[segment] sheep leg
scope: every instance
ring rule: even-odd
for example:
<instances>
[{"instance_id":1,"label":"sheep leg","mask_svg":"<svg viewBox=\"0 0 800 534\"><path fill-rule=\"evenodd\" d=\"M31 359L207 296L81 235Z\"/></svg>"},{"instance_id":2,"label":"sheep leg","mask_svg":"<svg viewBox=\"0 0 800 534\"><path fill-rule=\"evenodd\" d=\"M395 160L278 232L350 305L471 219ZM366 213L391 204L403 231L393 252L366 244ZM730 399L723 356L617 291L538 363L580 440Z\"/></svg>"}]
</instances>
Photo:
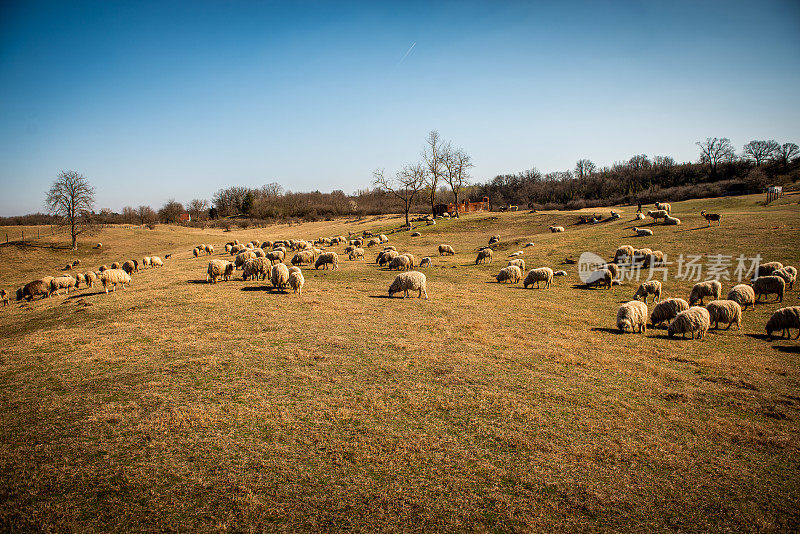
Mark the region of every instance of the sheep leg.
<instances>
[{"instance_id":1,"label":"sheep leg","mask_svg":"<svg viewBox=\"0 0 800 534\"><path fill-rule=\"evenodd\" d=\"M800 329L798 329L798 335L794 338L795 340L800 339ZM789 334L790 336L790 333Z\"/></svg>"}]
</instances>

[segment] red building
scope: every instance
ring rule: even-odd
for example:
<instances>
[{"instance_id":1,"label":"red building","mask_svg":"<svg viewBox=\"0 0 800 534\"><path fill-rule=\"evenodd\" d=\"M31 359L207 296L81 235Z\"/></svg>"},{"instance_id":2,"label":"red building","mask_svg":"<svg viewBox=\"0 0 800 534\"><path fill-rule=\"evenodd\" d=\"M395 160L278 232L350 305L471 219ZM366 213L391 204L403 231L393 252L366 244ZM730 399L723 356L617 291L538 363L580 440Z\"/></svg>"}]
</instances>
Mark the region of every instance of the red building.
<instances>
[{"instance_id":1,"label":"red building","mask_svg":"<svg viewBox=\"0 0 800 534\"><path fill-rule=\"evenodd\" d=\"M480 202L471 202L465 201L458 204L458 213L465 213L483 211L489 211L489 197L484 197ZM450 203L448 206L448 212L452 214L456 212L456 204Z\"/></svg>"}]
</instances>

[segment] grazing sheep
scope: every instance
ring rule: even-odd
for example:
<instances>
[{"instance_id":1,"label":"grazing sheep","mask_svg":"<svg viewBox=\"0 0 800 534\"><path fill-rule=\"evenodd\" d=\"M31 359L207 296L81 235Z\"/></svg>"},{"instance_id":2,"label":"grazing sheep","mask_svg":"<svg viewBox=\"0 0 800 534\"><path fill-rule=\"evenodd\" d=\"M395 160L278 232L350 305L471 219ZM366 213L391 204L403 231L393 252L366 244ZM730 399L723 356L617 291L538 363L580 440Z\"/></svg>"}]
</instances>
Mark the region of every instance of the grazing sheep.
<instances>
[{"instance_id":1,"label":"grazing sheep","mask_svg":"<svg viewBox=\"0 0 800 534\"><path fill-rule=\"evenodd\" d=\"M587 283L587 286L597 285L598 286L604 286L608 289L611 289L613 281L613 273L609 268L605 268L595 271L599 274L592 274L591 278L595 279Z\"/></svg>"},{"instance_id":2,"label":"grazing sheep","mask_svg":"<svg viewBox=\"0 0 800 534\"><path fill-rule=\"evenodd\" d=\"M534 243L533 242L529 242L525 244L524 248L533 247L534 245Z\"/></svg>"},{"instance_id":3,"label":"grazing sheep","mask_svg":"<svg viewBox=\"0 0 800 534\"><path fill-rule=\"evenodd\" d=\"M64 270L70 270L72 269L72 265L69 263L65 265Z\"/></svg>"},{"instance_id":4,"label":"grazing sheep","mask_svg":"<svg viewBox=\"0 0 800 534\"><path fill-rule=\"evenodd\" d=\"M517 251L509 255L508 257L512 258L517 257L521 255L524 255L524 251L520 251Z\"/></svg>"},{"instance_id":5,"label":"grazing sheep","mask_svg":"<svg viewBox=\"0 0 800 534\"><path fill-rule=\"evenodd\" d=\"M567 272L564 270L559 270L554 272L554 277L556 277L567 276Z\"/></svg>"},{"instance_id":6,"label":"grazing sheep","mask_svg":"<svg viewBox=\"0 0 800 534\"><path fill-rule=\"evenodd\" d=\"M76 287L77 282L76 279L68 275L58 276L54 278L50 281L49 296L54 294L58 295L61 289L65 289L67 294L69 294L69 290Z\"/></svg>"},{"instance_id":7,"label":"grazing sheep","mask_svg":"<svg viewBox=\"0 0 800 534\"><path fill-rule=\"evenodd\" d=\"M396 247L394 246L388 245L390 246L385 246L383 250L386 251L396 251Z\"/></svg>"},{"instance_id":8,"label":"grazing sheep","mask_svg":"<svg viewBox=\"0 0 800 534\"><path fill-rule=\"evenodd\" d=\"M519 267L512 265L501 269L497 275L496 274L496 279L498 283L506 282L517 283L521 280L522 276L522 272Z\"/></svg>"},{"instance_id":9,"label":"grazing sheep","mask_svg":"<svg viewBox=\"0 0 800 534\"><path fill-rule=\"evenodd\" d=\"M130 275L131 274L136 271L136 266L133 260L128 260L123 263L121 267L124 271Z\"/></svg>"},{"instance_id":10,"label":"grazing sheep","mask_svg":"<svg viewBox=\"0 0 800 534\"><path fill-rule=\"evenodd\" d=\"M258 258L266 258L266 252L261 248L252 248L254 249L250 249L256 256Z\"/></svg>"},{"instance_id":11,"label":"grazing sheep","mask_svg":"<svg viewBox=\"0 0 800 534\"><path fill-rule=\"evenodd\" d=\"M9 294L7 290L3 289L4 290L0 290L0 300L2 300L3 304L4 307L9 305Z\"/></svg>"},{"instance_id":12,"label":"grazing sheep","mask_svg":"<svg viewBox=\"0 0 800 534\"><path fill-rule=\"evenodd\" d=\"M564 230L566 229L562 226L549 226L549 228L552 233L557 233L566 231Z\"/></svg>"},{"instance_id":13,"label":"grazing sheep","mask_svg":"<svg viewBox=\"0 0 800 534\"><path fill-rule=\"evenodd\" d=\"M93 288L94 284L96 283L98 278L96 274L91 271L87 271L89 272L84 273L84 279L85 283L88 288Z\"/></svg>"},{"instance_id":14,"label":"grazing sheep","mask_svg":"<svg viewBox=\"0 0 800 534\"><path fill-rule=\"evenodd\" d=\"M148 267L152 266L151 257L144 257L142 263L143 267Z\"/></svg>"},{"instance_id":15,"label":"grazing sheep","mask_svg":"<svg viewBox=\"0 0 800 534\"><path fill-rule=\"evenodd\" d=\"M664 261L664 253L659 250L653 250L648 254L644 254L643 267L649 267L661 265ZM648 249L643 249L641 250L645 251Z\"/></svg>"},{"instance_id":16,"label":"grazing sheep","mask_svg":"<svg viewBox=\"0 0 800 534\"><path fill-rule=\"evenodd\" d=\"M713 221L717 221L719 226L720 224L721 226L721 216L722 215L713 213L709 214L704 210L701 211L701 216L705 218L706 219L709 226L711 226L711 222Z\"/></svg>"},{"instance_id":17,"label":"grazing sheep","mask_svg":"<svg viewBox=\"0 0 800 534\"><path fill-rule=\"evenodd\" d=\"M664 322L669 322L681 312L689 309L689 305L684 299L678 298L669 298L658 302L652 312L650 318L651 323L654 328Z\"/></svg>"},{"instance_id":18,"label":"grazing sheep","mask_svg":"<svg viewBox=\"0 0 800 534\"><path fill-rule=\"evenodd\" d=\"M690 292L689 301L690 306L694 306L696 302L703 304L703 299L706 297L712 297L712 300L716 300L720 299L722 288L721 282L714 280L707 280L707 281L696 283Z\"/></svg>"},{"instance_id":19,"label":"grazing sheep","mask_svg":"<svg viewBox=\"0 0 800 534\"><path fill-rule=\"evenodd\" d=\"M647 212L647 216L653 218L654 222L658 222L658 219L662 219L668 216L669 215L667 211L665 210L650 210Z\"/></svg>"},{"instance_id":20,"label":"grazing sheep","mask_svg":"<svg viewBox=\"0 0 800 534\"><path fill-rule=\"evenodd\" d=\"M726 331L735 322L739 330L741 330L741 323L742 311L740 305L736 302L732 300L716 300L708 303L706 307L709 313L711 323L714 323L714 328L718 330L720 322L728 324Z\"/></svg>"},{"instance_id":21,"label":"grazing sheep","mask_svg":"<svg viewBox=\"0 0 800 534\"><path fill-rule=\"evenodd\" d=\"M151 265L154 267L163 267L163 262L160 257L156 256L152 256L151 259Z\"/></svg>"},{"instance_id":22,"label":"grazing sheep","mask_svg":"<svg viewBox=\"0 0 800 534\"><path fill-rule=\"evenodd\" d=\"M432 265L432 261L430 257L425 257L421 259L419 266L421 268L429 267Z\"/></svg>"},{"instance_id":23,"label":"grazing sheep","mask_svg":"<svg viewBox=\"0 0 800 534\"><path fill-rule=\"evenodd\" d=\"M413 267L411 261L407 255L397 255L390 260L389 265L389 269L392 270L396 269L399 270L409 270Z\"/></svg>"},{"instance_id":24,"label":"grazing sheep","mask_svg":"<svg viewBox=\"0 0 800 534\"><path fill-rule=\"evenodd\" d=\"M197 258L198 257L200 253L200 249L197 247L195 247L192 251L193 257Z\"/></svg>"},{"instance_id":25,"label":"grazing sheep","mask_svg":"<svg viewBox=\"0 0 800 534\"><path fill-rule=\"evenodd\" d=\"M611 220L616 220L621 218L620 214L612 210L611 212L610 219Z\"/></svg>"},{"instance_id":26,"label":"grazing sheep","mask_svg":"<svg viewBox=\"0 0 800 534\"><path fill-rule=\"evenodd\" d=\"M226 244L224 248L225 252L230 254L233 246L230 244Z\"/></svg>"},{"instance_id":27,"label":"grazing sheep","mask_svg":"<svg viewBox=\"0 0 800 534\"><path fill-rule=\"evenodd\" d=\"M642 297L646 304L648 295L653 295L654 298L653 302L659 302L662 290L662 285L660 281L656 280L650 280L640 284L633 298L635 301Z\"/></svg>"},{"instance_id":28,"label":"grazing sheep","mask_svg":"<svg viewBox=\"0 0 800 534\"><path fill-rule=\"evenodd\" d=\"M671 205L668 203L662 203L656 202L655 205L656 209L666 211L669 215L671 212Z\"/></svg>"},{"instance_id":29,"label":"grazing sheep","mask_svg":"<svg viewBox=\"0 0 800 534\"><path fill-rule=\"evenodd\" d=\"M253 259L257 257L255 253L251 250L246 250L237 254L234 262L236 270L237 269L241 268L248 259Z\"/></svg>"},{"instance_id":30,"label":"grazing sheep","mask_svg":"<svg viewBox=\"0 0 800 534\"><path fill-rule=\"evenodd\" d=\"M770 294L776 294L777 296L776 302L782 302L786 284L782 277L773 275L760 277L751 284L757 297L755 301L760 301L761 296L766 296Z\"/></svg>"},{"instance_id":31,"label":"grazing sheep","mask_svg":"<svg viewBox=\"0 0 800 534\"><path fill-rule=\"evenodd\" d=\"M77 273L75 276L76 283L75 284L75 289L80 289L80 285L82 284L86 285L87 284L85 276L83 273Z\"/></svg>"},{"instance_id":32,"label":"grazing sheep","mask_svg":"<svg viewBox=\"0 0 800 534\"><path fill-rule=\"evenodd\" d=\"M285 252L278 250L274 250L266 253L266 258L272 263L279 263L283 261L285 257Z\"/></svg>"},{"instance_id":33,"label":"grazing sheep","mask_svg":"<svg viewBox=\"0 0 800 534\"><path fill-rule=\"evenodd\" d=\"M500 240L500 236L498 235L494 235L490 237L488 244L491 245L499 242Z\"/></svg>"},{"instance_id":34,"label":"grazing sheep","mask_svg":"<svg viewBox=\"0 0 800 534\"><path fill-rule=\"evenodd\" d=\"M99 249L103 247L102 243L98 243L100 242L96 243L95 247L93 248Z\"/></svg>"},{"instance_id":35,"label":"grazing sheep","mask_svg":"<svg viewBox=\"0 0 800 534\"><path fill-rule=\"evenodd\" d=\"M697 339L702 339L705 335L710 326L711 321L709 312L706 308L698 306L694 306L686 310L681 312L673 319L668 328L668 336L672 337L676 334L681 334L685 339L685 333L691 333L692 339L695 339L695 334L697 334Z\"/></svg>"},{"instance_id":36,"label":"grazing sheep","mask_svg":"<svg viewBox=\"0 0 800 534\"><path fill-rule=\"evenodd\" d=\"M403 291L405 298L409 296L409 291L418 291L418 299L424 295L425 299L429 299L426 289L426 276L422 273L418 271L411 271L398 274L390 286L388 293L391 298L397 292Z\"/></svg>"},{"instance_id":37,"label":"grazing sheep","mask_svg":"<svg viewBox=\"0 0 800 534\"><path fill-rule=\"evenodd\" d=\"M653 234L652 230L644 228L642 228L634 227L633 229L637 236L641 237L642 236L652 236Z\"/></svg>"},{"instance_id":38,"label":"grazing sheep","mask_svg":"<svg viewBox=\"0 0 800 534\"><path fill-rule=\"evenodd\" d=\"M456 253L451 245L444 244L440 244L438 248L440 256L449 255L453 255Z\"/></svg>"},{"instance_id":39,"label":"grazing sheep","mask_svg":"<svg viewBox=\"0 0 800 534\"><path fill-rule=\"evenodd\" d=\"M776 271L781 269L785 266L780 262L775 261L773 262L767 262L759 265L757 273L757 277L772 275Z\"/></svg>"},{"instance_id":40,"label":"grazing sheep","mask_svg":"<svg viewBox=\"0 0 800 534\"><path fill-rule=\"evenodd\" d=\"M349 259L351 260L362 259L364 258L364 254L365 252L363 248L357 247L349 253Z\"/></svg>"},{"instance_id":41,"label":"grazing sheep","mask_svg":"<svg viewBox=\"0 0 800 534\"><path fill-rule=\"evenodd\" d=\"M779 276L784 279L790 290L793 288L793 284L796 279L797 273L797 269L792 266L787 266L772 272L772 275Z\"/></svg>"},{"instance_id":42,"label":"grazing sheep","mask_svg":"<svg viewBox=\"0 0 800 534\"><path fill-rule=\"evenodd\" d=\"M367 247L371 248L372 247L380 244L381 243L381 239L376 237L369 239L367 243Z\"/></svg>"},{"instance_id":43,"label":"grazing sheep","mask_svg":"<svg viewBox=\"0 0 800 534\"><path fill-rule=\"evenodd\" d=\"M678 218L667 215L664 219L664 224L667 225L680 225L682 221Z\"/></svg>"},{"instance_id":44,"label":"grazing sheep","mask_svg":"<svg viewBox=\"0 0 800 534\"><path fill-rule=\"evenodd\" d=\"M74 267L81 264L81 260L79 259L77 259L73 261L71 265Z\"/></svg>"},{"instance_id":45,"label":"grazing sheep","mask_svg":"<svg viewBox=\"0 0 800 534\"><path fill-rule=\"evenodd\" d=\"M748 305L749 306L755 307L755 293L752 287L746 284L740 284L733 287L728 294L727 299L738 303L742 308L742 310L746 310Z\"/></svg>"},{"instance_id":46,"label":"grazing sheep","mask_svg":"<svg viewBox=\"0 0 800 534\"><path fill-rule=\"evenodd\" d=\"M403 255L405 256L409 259L410 263L410 267L413 268L417 263L414 255L410 253L405 253Z\"/></svg>"},{"instance_id":47,"label":"grazing sheep","mask_svg":"<svg viewBox=\"0 0 800 534\"><path fill-rule=\"evenodd\" d=\"M257 280L266 278L272 265L270 261L265 258L252 258L245 261L242 267L242 277L245 281L251 278Z\"/></svg>"},{"instance_id":48,"label":"grazing sheep","mask_svg":"<svg viewBox=\"0 0 800 534\"><path fill-rule=\"evenodd\" d=\"M315 269L319 269L320 266L323 266L326 270L330 264L334 270L338 268L338 256L336 252L325 252L318 257L315 263Z\"/></svg>"},{"instance_id":49,"label":"grazing sheep","mask_svg":"<svg viewBox=\"0 0 800 534\"><path fill-rule=\"evenodd\" d=\"M32 301L38 295L42 295L42 298L47 297L50 289L50 282L45 283L45 280L35 280L28 283L17 291L16 298L17 301L21 300L25 297L28 301Z\"/></svg>"},{"instance_id":50,"label":"grazing sheep","mask_svg":"<svg viewBox=\"0 0 800 534\"><path fill-rule=\"evenodd\" d=\"M414 237L420 237L422 234L419 232L414 232L409 236Z\"/></svg>"},{"instance_id":51,"label":"grazing sheep","mask_svg":"<svg viewBox=\"0 0 800 534\"><path fill-rule=\"evenodd\" d=\"M635 250L633 246L629 245L622 245L615 251L614 258L614 263L628 262L632 261L634 254Z\"/></svg>"},{"instance_id":52,"label":"grazing sheep","mask_svg":"<svg viewBox=\"0 0 800 534\"><path fill-rule=\"evenodd\" d=\"M491 248L486 248L479 251L475 261L476 266L479 262L487 263L491 263L493 256L493 252Z\"/></svg>"},{"instance_id":53,"label":"grazing sheep","mask_svg":"<svg viewBox=\"0 0 800 534\"><path fill-rule=\"evenodd\" d=\"M293 290L294 293L301 294L304 283L304 277L301 271L299 270L289 273L288 282L289 287Z\"/></svg>"},{"instance_id":54,"label":"grazing sheep","mask_svg":"<svg viewBox=\"0 0 800 534\"><path fill-rule=\"evenodd\" d=\"M112 291L115 291L118 284L121 285L123 290L125 289L125 284L131 284L131 278L126 272L121 269L108 269L102 273L100 280L104 288L106 293L108 293L109 286L113 287Z\"/></svg>"},{"instance_id":55,"label":"grazing sheep","mask_svg":"<svg viewBox=\"0 0 800 534\"><path fill-rule=\"evenodd\" d=\"M619 268L616 263L609 263L604 266L604 268L610 271L612 275L612 279L618 279L619 277Z\"/></svg>"},{"instance_id":56,"label":"grazing sheep","mask_svg":"<svg viewBox=\"0 0 800 534\"><path fill-rule=\"evenodd\" d=\"M770 339L773 331L781 330L781 337L785 336L790 337L789 328L798 328L798 334L794 339L800 338L800 306L792 306L779 309L774 312L766 324L766 330L768 338Z\"/></svg>"},{"instance_id":57,"label":"grazing sheep","mask_svg":"<svg viewBox=\"0 0 800 534\"><path fill-rule=\"evenodd\" d=\"M280 263L272 267L271 275L270 280L273 287L281 289L285 288L288 283L289 278L289 274L287 266L282 263Z\"/></svg>"},{"instance_id":58,"label":"grazing sheep","mask_svg":"<svg viewBox=\"0 0 800 534\"><path fill-rule=\"evenodd\" d=\"M207 245L209 244L203 246L205 247L203 248L204 252L208 255L212 255L214 253L214 249L213 245Z\"/></svg>"},{"instance_id":59,"label":"grazing sheep","mask_svg":"<svg viewBox=\"0 0 800 534\"><path fill-rule=\"evenodd\" d=\"M232 257L233 256L241 252L246 250L245 246L240 244L236 244L230 247L229 253Z\"/></svg>"},{"instance_id":60,"label":"grazing sheep","mask_svg":"<svg viewBox=\"0 0 800 534\"><path fill-rule=\"evenodd\" d=\"M287 268L290 275L294 272L300 272L301 270L299 267L295 266L291 266Z\"/></svg>"},{"instance_id":61,"label":"grazing sheep","mask_svg":"<svg viewBox=\"0 0 800 534\"><path fill-rule=\"evenodd\" d=\"M376 262L382 267L390 263L392 259L399 255L396 250L386 250L379 253L377 259L376 257Z\"/></svg>"},{"instance_id":62,"label":"grazing sheep","mask_svg":"<svg viewBox=\"0 0 800 534\"><path fill-rule=\"evenodd\" d=\"M646 333L646 325L648 310L646 303L635 301L630 301L623 304L618 308L616 324L618 329L623 333L629 331L633 333L639 332Z\"/></svg>"},{"instance_id":63,"label":"grazing sheep","mask_svg":"<svg viewBox=\"0 0 800 534\"><path fill-rule=\"evenodd\" d=\"M227 281L232 274L236 266L231 262L223 260L211 260L208 265L207 272L207 282L216 283L220 277Z\"/></svg>"},{"instance_id":64,"label":"grazing sheep","mask_svg":"<svg viewBox=\"0 0 800 534\"><path fill-rule=\"evenodd\" d=\"M294 255L291 261L292 265L311 264L315 260L313 251L307 251L303 250L305 251L298 252Z\"/></svg>"},{"instance_id":65,"label":"grazing sheep","mask_svg":"<svg viewBox=\"0 0 800 534\"><path fill-rule=\"evenodd\" d=\"M520 258L516 258L508 261L507 266L517 266L520 270L522 273L526 272L525 264L525 260L524 260Z\"/></svg>"},{"instance_id":66,"label":"grazing sheep","mask_svg":"<svg viewBox=\"0 0 800 534\"><path fill-rule=\"evenodd\" d=\"M112 263L110 267L112 269L119 269L121 268L121 264L120 263L115 261L115 262Z\"/></svg>"},{"instance_id":67,"label":"grazing sheep","mask_svg":"<svg viewBox=\"0 0 800 534\"><path fill-rule=\"evenodd\" d=\"M533 269L527 273L524 282L524 288L531 286L535 283L537 288L540 288L540 281L545 283L544 289L548 289L551 284L553 276L553 270L548 267L542 267Z\"/></svg>"}]
</instances>

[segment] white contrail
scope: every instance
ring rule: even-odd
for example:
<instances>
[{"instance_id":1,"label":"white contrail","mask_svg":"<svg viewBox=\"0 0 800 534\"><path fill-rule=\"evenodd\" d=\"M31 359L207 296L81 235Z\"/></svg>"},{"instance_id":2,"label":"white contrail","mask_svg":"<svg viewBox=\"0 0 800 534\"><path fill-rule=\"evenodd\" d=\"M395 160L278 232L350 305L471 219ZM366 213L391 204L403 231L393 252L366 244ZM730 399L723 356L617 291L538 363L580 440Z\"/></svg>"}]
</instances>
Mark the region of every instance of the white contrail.
<instances>
[{"instance_id":1,"label":"white contrail","mask_svg":"<svg viewBox=\"0 0 800 534\"><path fill-rule=\"evenodd\" d=\"M402 58L399 62L398 64L402 63L408 56L416 45L416 42L414 42Z\"/></svg>"}]
</instances>

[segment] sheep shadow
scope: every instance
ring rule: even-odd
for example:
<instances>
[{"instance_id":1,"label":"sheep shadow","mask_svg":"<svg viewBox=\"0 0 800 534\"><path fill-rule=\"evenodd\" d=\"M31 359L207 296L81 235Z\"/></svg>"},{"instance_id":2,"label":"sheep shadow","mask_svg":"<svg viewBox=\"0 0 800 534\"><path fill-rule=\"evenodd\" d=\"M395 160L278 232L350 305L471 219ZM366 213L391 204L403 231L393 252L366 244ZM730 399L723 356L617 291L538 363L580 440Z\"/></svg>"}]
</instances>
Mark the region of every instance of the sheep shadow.
<instances>
[{"instance_id":1,"label":"sheep shadow","mask_svg":"<svg viewBox=\"0 0 800 534\"><path fill-rule=\"evenodd\" d=\"M251 292L266 292L272 294L288 294L289 292L284 289L276 288L273 286L269 286L263 285L261 286L250 286L242 287L240 291Z\"/></svg>"},{"instance_id":2,"label":"sheep shadow","mask_svg":"<svg viewBox=\"0 0 800 534\"><path fill-rule=\"evenodd\" d=\"M781 352L792 354L800 354L800 345L786 346L788 345L777 345L772 347Z\"/></svg>"},{"instance_id":3,"label":"sheep shadow","mask_svg":"<svg viewBox=\"0 0 800 534\"><path fill-rule=\"evenodd\" d=\"M591 331L608 333L611 334L621 335L625 333L624 332L619 330L619 329L614 328L602 327L592 327Z\"/></svg>"},{"instance_id":4,"label":"sheep shadow","mask_svg":"<svg viewBox=\"0 0 800 534\"><path fill-rule=\"evenodd\" d=\"M602 287L600 286L602 285L582 284L577 283L572 285L572 289L587 290L606 290L606 288Z\"/></svg>"},{"instance_id":5,"label":"sheep shadow","mask_svg":"<svg viewBox=\"0 0 800 534\"><path fill-rule=\"evenodd\" d=\"M101 295L105 294L105 290L100 290L95 292L87 293L74 293L71 295L66 297L64 301L76 299Z\"/></svg>"},{"instance_id":6,"label":"sheep shadow","mask_svg":"<svg viewBox=\"0 0 800 534\"><path fill-rule=\"evenodd\" d=\"M388 294L386 295L371 295L367 296L370 298L379 299L391 299L398 298L400 297L395 297L389 296Z\"/></svg>"},{"instance_id":7,"label":"sheep shadow","mask_svg":"<svg viewBox=\"0 0 800 534\"><path fill-rule=\"evenodd\" d=\"M210 283L205 279L194 279L192 280L187 280L187 283L192 284L205 284Z\"/></svg>"},{"instance_id":8,"label":"sheep shadow","mask_svg":"<svg viewBox=\"0 0 800 534\"><path fill-rule=\"evenodd\" d=\"M766 342L772 341L773 338L768 337L765 333L763 334L758 334L748 333L750 334L745 334L745 335L754 339L760 340L763 341L768 341ZM781 339L774 336L777 339Z\"/></svg>"}]
</instances>

